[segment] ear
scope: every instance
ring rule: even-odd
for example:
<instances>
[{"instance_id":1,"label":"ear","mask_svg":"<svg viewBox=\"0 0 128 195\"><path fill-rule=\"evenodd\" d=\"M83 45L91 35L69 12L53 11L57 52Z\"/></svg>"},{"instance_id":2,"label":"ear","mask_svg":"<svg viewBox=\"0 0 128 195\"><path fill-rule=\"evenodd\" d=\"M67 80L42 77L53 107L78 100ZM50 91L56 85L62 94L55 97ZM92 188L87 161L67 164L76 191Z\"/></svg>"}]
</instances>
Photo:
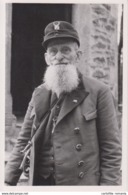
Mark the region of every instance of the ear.
<instances>
[{"instance_id":1,"label":"ear","mask_svg":"<svg viewBox=\"0 0 128 195\"><path fill-rule=\"evenodd\" d=\"M78 59L80 60L82 56L82 51L80 50L78 50L77 55Z\"/></svg>"},{"instance_id":2,"label":"ear","mask_svg":"<svg viewBox=\"0 0 128 195\"><path fill-rule=\"evenodd\" d=\"M77 62L79 62L82 56L82 52L83 51L79 50L77 52Z\"/></svg>"},{"instance_id":3,"label":"ear","mask_svg":"<svg viewBox=\"0 0 128 195\"><path fill-rule=\"evenodd\" d=\"M46 62L49 67L50 65L50 61L49 60L48 53L44 53L44 57Z\"/></svg>"}]
</instances>

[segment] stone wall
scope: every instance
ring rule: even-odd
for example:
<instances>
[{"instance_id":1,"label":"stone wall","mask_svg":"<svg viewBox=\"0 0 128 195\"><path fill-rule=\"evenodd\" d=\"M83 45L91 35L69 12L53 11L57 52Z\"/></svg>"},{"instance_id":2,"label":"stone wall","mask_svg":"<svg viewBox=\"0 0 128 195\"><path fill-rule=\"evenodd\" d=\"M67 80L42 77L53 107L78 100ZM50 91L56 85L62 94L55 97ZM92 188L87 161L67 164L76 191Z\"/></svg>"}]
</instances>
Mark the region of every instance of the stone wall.
<instances>
[{"instance_id":1,"label":"stone wall","mask_svg":"<svg viewBox=\"0 0 128 195\"><path fill-rule=\"evenodd\" d=\"M73 10L72 23L74 24L78 31L80 36L81 45L81 49L83 53L83 54L80 67L79 67L85 75L96 78L109 85L112 90L114 96L117 100L118 95L117 84L118 83L117 78L118 69L117 62L117 5L99 4L80 4L78 5L74 5Z\"/></svg>"}]
</instances>

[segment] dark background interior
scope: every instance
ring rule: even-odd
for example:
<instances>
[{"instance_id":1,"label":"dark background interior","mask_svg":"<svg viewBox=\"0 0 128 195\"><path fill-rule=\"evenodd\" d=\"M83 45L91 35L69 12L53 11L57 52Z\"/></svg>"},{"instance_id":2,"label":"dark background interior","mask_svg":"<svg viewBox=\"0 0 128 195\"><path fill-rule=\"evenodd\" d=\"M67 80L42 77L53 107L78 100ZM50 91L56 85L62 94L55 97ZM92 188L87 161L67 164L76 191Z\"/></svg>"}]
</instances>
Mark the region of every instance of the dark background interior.
<instances>
[{"instance_id":1,"label":"dark background interior","mask_svg":"<svg viewBox=\"0 0 128 195\"><path fill-rule=\"evenodd\" d=\"M46 66L44 59L44 53L45 51L41 44L43 40L43 32L46 25L50 22L57 20L65 20L71 22L71 14L72 4L21 4L13 3L12 10L12 42L11 75L11 91L13 102L13 113L17 116L24 116L33 91L35 87L42 83L42 80Z\"/></svg>"}]
</instances>

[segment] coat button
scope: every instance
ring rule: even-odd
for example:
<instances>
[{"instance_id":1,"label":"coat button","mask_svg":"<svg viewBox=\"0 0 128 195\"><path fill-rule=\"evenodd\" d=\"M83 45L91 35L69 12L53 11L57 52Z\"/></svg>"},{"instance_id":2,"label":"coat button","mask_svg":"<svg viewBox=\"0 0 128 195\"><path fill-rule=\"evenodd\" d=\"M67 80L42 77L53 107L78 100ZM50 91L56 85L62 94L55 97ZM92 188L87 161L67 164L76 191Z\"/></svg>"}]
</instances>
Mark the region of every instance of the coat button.
<instances>
[{"instance_id":1,"label":"coat button","mask_svg":"<svg viewBox=\"0 0 128 195\"><path fill-rule=\"evenodd\" d=\"M51 156L51 160L54 160L54 156L52 154Z\"/></svg>"},{"instance_id":2,"label":"coat button","mask_svg":"<svg viewBox=\"0 0 128 195\"><path fill-rule=\"evenodd\" d=\"M80 130L80 128L79 127L75 127L74 130L75 134L79 134Z\"/></svg>"},{"instance_id":3,"label":"coat button","mask_svg":"<svg viewBox=\"0 0 128 195\"><path fill-rule=\"evenodd\" d=\"M54 168L52 167L50 167L50 172L53 172L54 170Z\"/></svg>"},{"instance_id":4,"label":"coat button","mask_svg":"<svg viewBox=\"0 0 128 195\"><path fill-rule=\"evenodd\" d=\"M82 146L81 144L77 144L76 146L76 150L79 151L81 150Z\"/></svg>"},{"instance_id":5,"label":"coat button","mask_svg":"<svg viewBox=\"0 0 128 195\"><path fill-rule=\"evenodd\" d=\"M82 179L84 176L84 172L80 172L79 174L79 178Z\"/></svg>"},{"instance_id":6,"label":"coat button","mask_svg":"<svg viewBox=\"0 0 128 195\"><path fill-rule=\"evenodd\" d=\"M58 105L56 105L56 108L59 109L61 107Z\"/></svg>"},{"instance_id":7,"label":"coat button","mask_svg":"<svg viewBox=\"0 0 128 195\"><path fill-rule=\"evenodd\" d=\"M82 160L78 162L78 166L83 166L84 165L84 161Z\"/></svg>"}]
</instances>

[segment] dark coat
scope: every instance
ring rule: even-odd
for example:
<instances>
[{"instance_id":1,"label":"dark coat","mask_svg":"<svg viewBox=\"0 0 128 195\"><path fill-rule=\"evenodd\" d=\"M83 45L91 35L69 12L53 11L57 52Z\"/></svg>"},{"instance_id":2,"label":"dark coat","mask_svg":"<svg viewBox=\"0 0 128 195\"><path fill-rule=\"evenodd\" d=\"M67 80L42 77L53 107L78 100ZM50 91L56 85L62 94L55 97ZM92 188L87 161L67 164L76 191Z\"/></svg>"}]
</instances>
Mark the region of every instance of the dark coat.
<instances>
[{"instance_id":1,"label":"dark coat","mask_svg":"<svg viewBox=\"0 0 128 195\"><path fill-rule=\"evenodd\" d=\"M121 149L118 125L117 123L116 114L110 89L105 85L93 79L82 77L82 81L78 88L67 95L64 100L56 125L53 137L53 142L55 162L55 169L56 185L119 185L120 177L121 153ZM20 134L17 142L10 159L6 167L6 177L5 181L15 186L21 174L21 170L19 168L23 157L20 152L24 148L33 132L37 130L35 138L32 144L31 155L30 173L29 184L34 185L37 178L38 166L36 166L38 162L38 151L40 143L42 140L44 130L40 126L42 122L41 119L50 107L50 102L52 101L51 92L46 89L45 84L41 84L34 92L28 108Z\"/></svg>"}]
</instances>

